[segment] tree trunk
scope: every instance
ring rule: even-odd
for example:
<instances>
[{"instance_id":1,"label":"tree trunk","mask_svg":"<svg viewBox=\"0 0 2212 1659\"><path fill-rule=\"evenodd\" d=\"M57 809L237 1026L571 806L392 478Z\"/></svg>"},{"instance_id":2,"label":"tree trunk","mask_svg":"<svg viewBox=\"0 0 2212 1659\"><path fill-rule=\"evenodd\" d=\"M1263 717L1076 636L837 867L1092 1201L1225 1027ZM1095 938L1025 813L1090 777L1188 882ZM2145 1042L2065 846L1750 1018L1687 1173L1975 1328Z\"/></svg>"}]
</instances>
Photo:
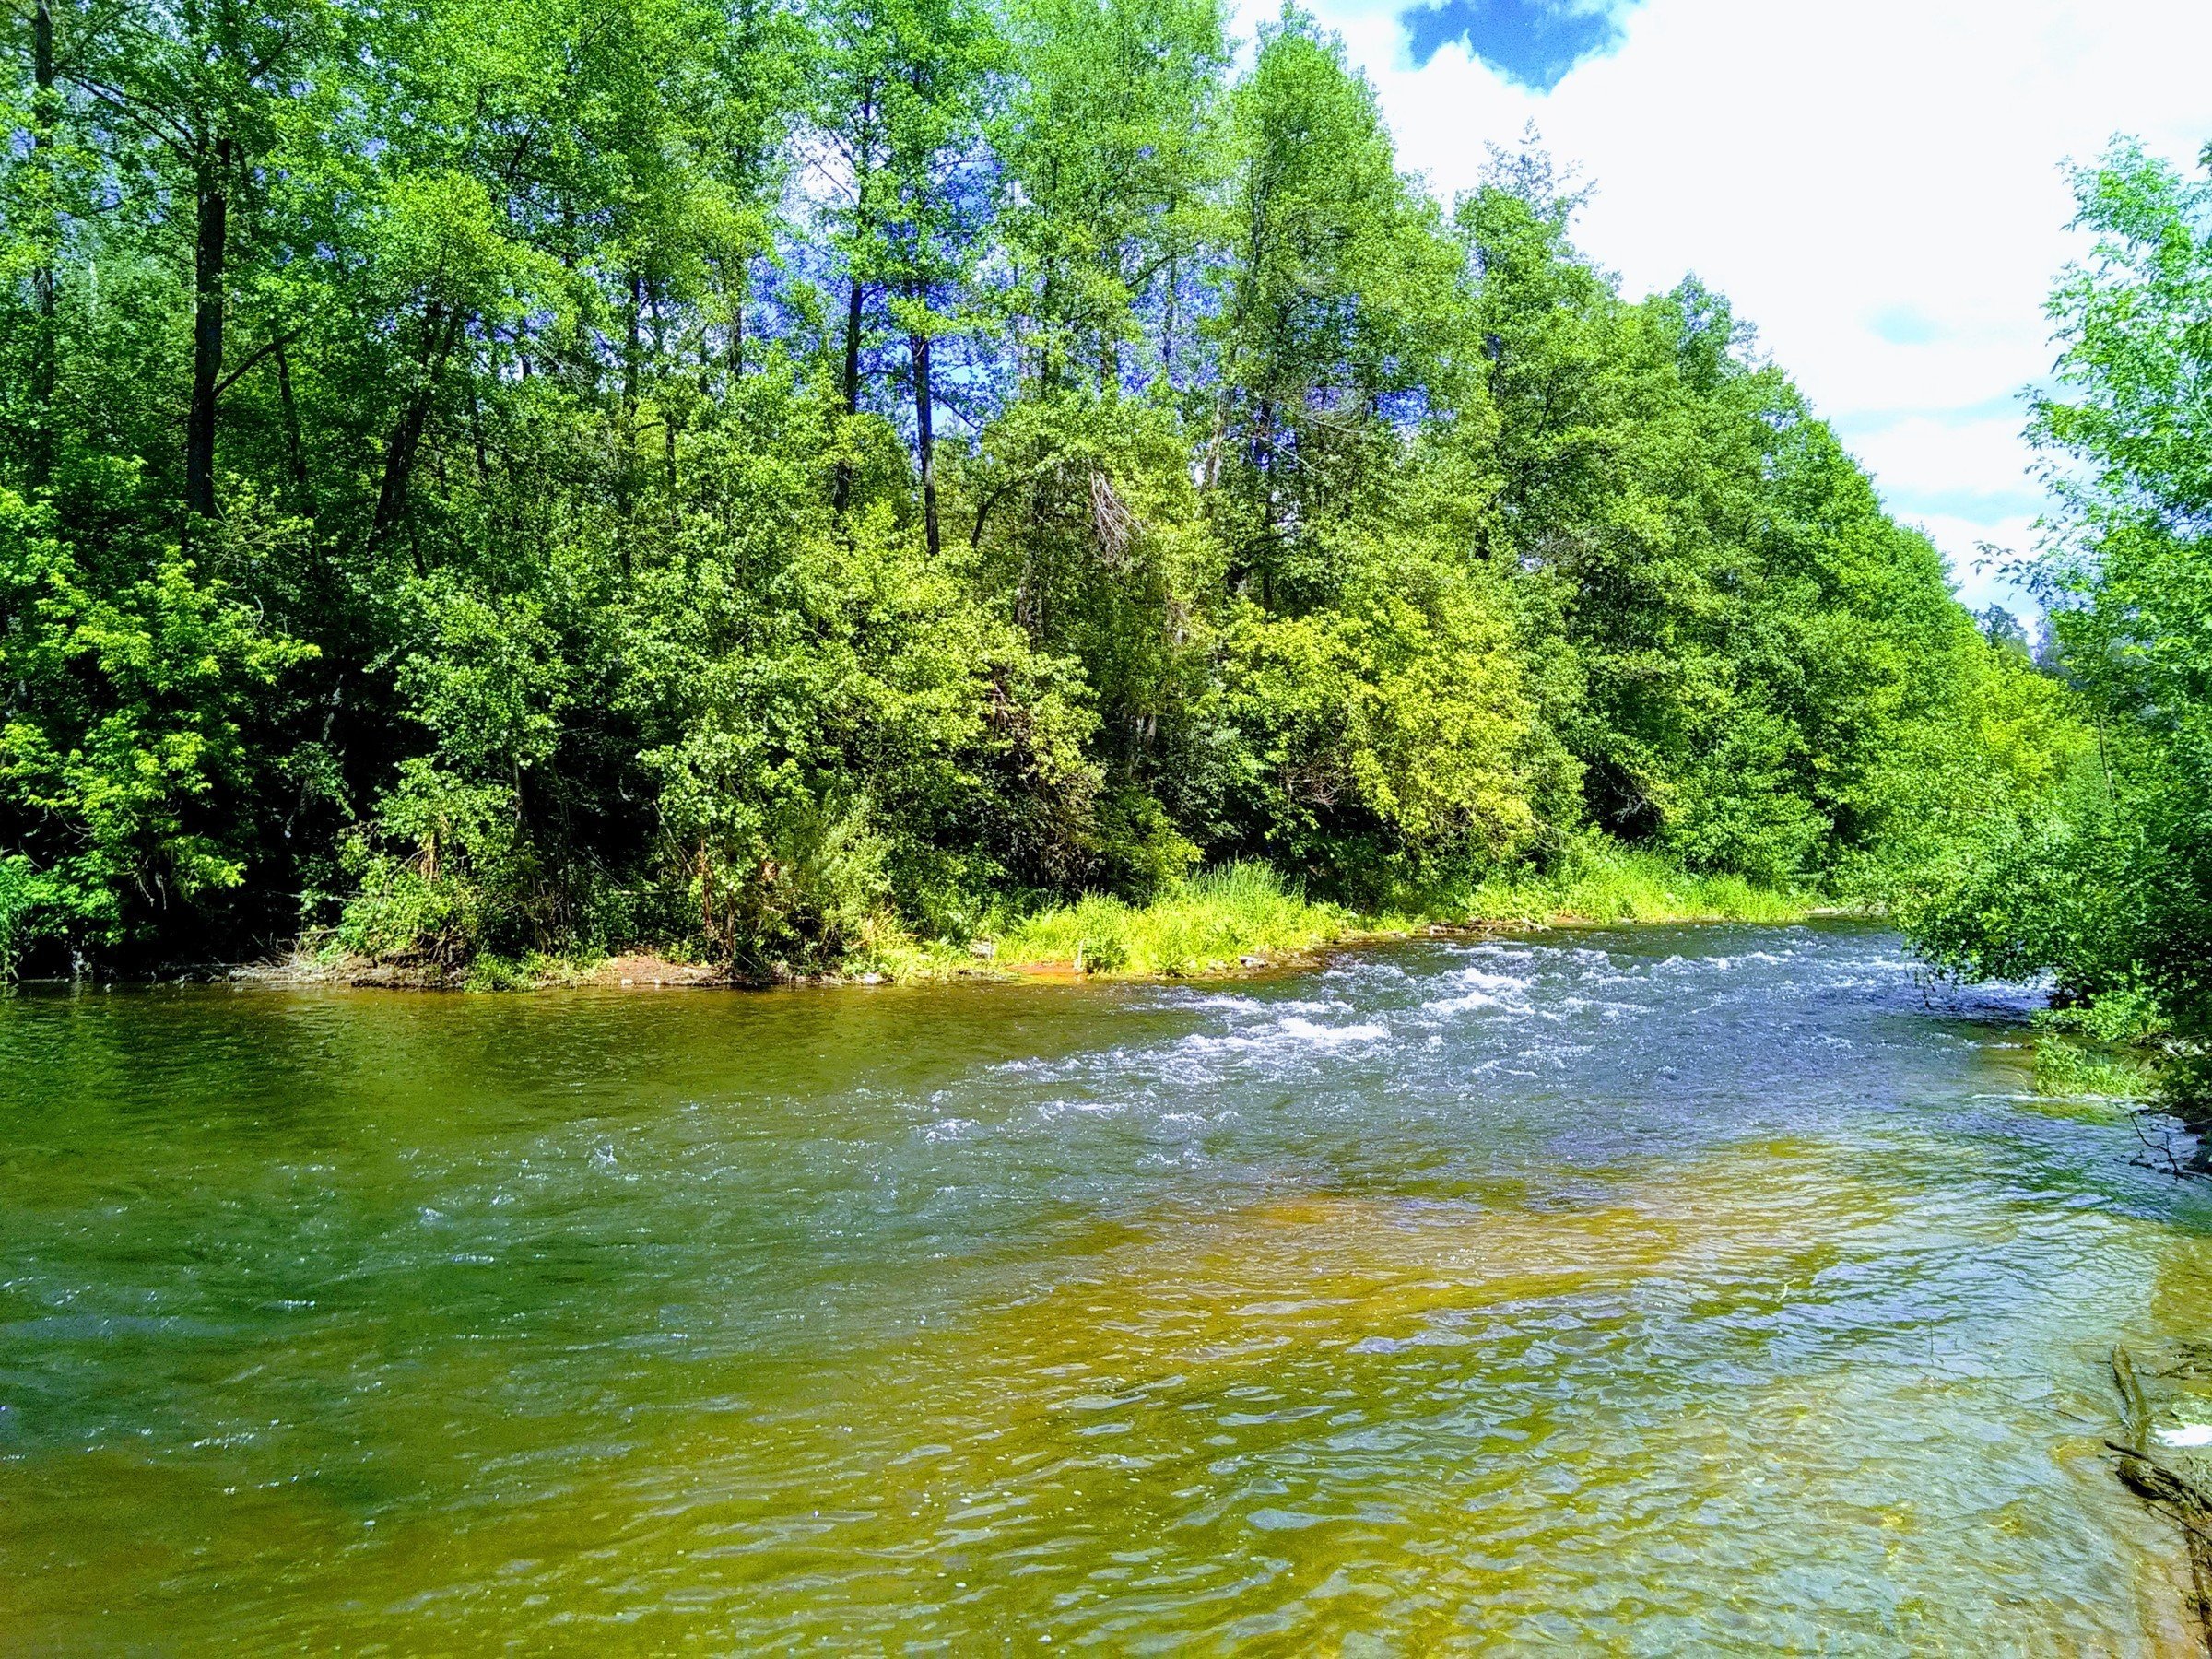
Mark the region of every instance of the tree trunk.
<instances>
[{"instance_id":1,"label":"tree trunk","mask_svg":"<svg viewBox=\"0 0 2212 1659\"><path fill-rule=\"evenodd\" d=\"M193 374L186 451L186 506L189 513L205 518L216 517L215 468L217 398L224 349L228 197L227 189L232 153L231 140L226 136L215 140L212 161L203 161L198 188L194 268L194 318Z\"/></svg>"},{"instance_id":2,"label":"tree trunk","mask_svg":"<svg viewBox=\"0 0 2212 1659\"><path fill-rule=\"evenodd\" d=\"M34 491L44 489L50 484L53 446L53 408L58 375L55 263L58 239L50 153L53 146L57 98L54 74L51 0L35 0L33 25L34 97L31 144L48 194L41 207L41 257L31 276L37 313L31 372L32 428L29 460L29 484Z\"/></svg>"},{"instance_id":3,"label":"tree trunk","mask_svg":"<svg viewBox=\"0 0 2212 1659\"><path fill-rule=\"evenodd\" d=\"M442 367L457 341L465 318L458 310L449 311L442 300L432 300L424 312L420 382L388 441L382 477L368 545L372 553L405 512L409 481ZM520 138L501 177L507 189L513 189L530 153L534 127ZM564 225L573 230L573 208L564 209ZM595 356L579 350L579 359L595 367ZM418 541L414 559L419 574L423 566Z\"/></svg>"},{"instance_id":4,"label":"tree trunk","mask_svg":"<svg viewBox=\"0 0 2212 1659\"><path fill-rule=\"evenodd\" d=\"M289 465L300 508L308 519L314 520L317 510L305 460L300 424L283 340L280 335L274 344L273 351Z\"/></svg>"},{"instance_id":5,"label":"tree trunk","mask_svg":"<svg viewBox=\"0 0 2212 1659\"><path fill-rule=\"evenodd\" d=\"M425 310L420 383L409 400L387 443L384 465L369 545L373 551L405 514L408 487L442 365L458 336L461 322L458 312L449 312L443 301L433 300Z\"/></svg>"},{"instance_id":6,"label":"tree trunk","mask_svg":"<svg viewBox=\"0 0 2212 1659\"><path fill-rule=\"evenodd\" d=\"M924 507L926 547L933 559L940 549L938 505L934 464L934 390L930 360L930 342L926 335L916 334L909 336L916 423L917 451Z\"/></svg>"},{"instance_id":7,"label":"tree trunk","mask_svg":"<svg viewBox=\"0 0 2212 1659\"><path fill-rule=\"evenodd\" d=\"M628 282L629 300L624 357L622 403L626 421L633 421L639 405L642 351L641 326L644 300L642 276L633 271Z\"/></svg>"},{"instance_id":8,"label":"tree trunk","mask_svg":"<svg viewBox=\"0 0 2212 1659\"><path fill-rule=\"evenodd\" d=\"M727 367L730 387L734 392L744 372L745 330L745 310L749 298L749 259L741 257L736 264L735 288L730 299L730 316L727 352Z\"/></svg>"},{"instance_id":9,"label":"tree trunk","mask_svg":"<svg viewBox=\"0 0 2212 1659\"><path fill-rule=\"evenodd\" d=\"M865 286L857 276L851 279L845 329L842 390L844 414L848 418L857 414L860 388L860 355ZM837 464L833 491L833 510L841 516L849 501L853 472L850 460L841 458Z\"/></svg>"},{"instance_id":10,"label":"tree trunk","mask_svg":"<svg viewBox=\"0 0 2212 1659\"><path fill-rule=\"evenodd\" d=\"M642 276L633 270L628 281L629 303L624 353L617 472L617 496L620 516L626 524L632 515L636 492L635 453L642 359L641 325L644 300ZM629 573L629 545L627 535L621 543L625 574Z\"/></svg>"},{"instance_id":11,"label":"tree trunk","mask_svg":"<svg viewBox=\"0 0 2212 1659\"><path fill-rule=\"evenodd\" d=\"M1275 410L1273 400L1263 398L1259 404L1255 459L1262 487L1262 526L1258 548L1262 609L1272 617L1275 608L1273 581L1276 552L1277 515Z\"/></svg>"},{"instance_id":12,"label":"tree trunk","mask_svg":"<svg viewBox=\"0 0 2212 1659\"><path fill-rule=\"evenodd\" d=\"M472 379L465 382L467 410L472 446L478 471L478 488L488 498L491 487L491 472L480 403Z\"/></svg>"},{"instance_id":13,"label":"tree trunk","mask_svg":"<svg viewBox=\"0 0 2212 1659\"><path fill-rule=\"evenodd\" d=\"M1111 322L1101 323L1099 343L1098 371L1101 395L1111 399L1118 396L1121 390L1121 355L1118 342L1112 335ZM1119 254L1113 260L1106 262L1106 274L1117 288L1123 286L1124 277Z\"/></svg>"},{"instance_id":14,"label":"tree trunk","mask_svg":"<svg viewBox=\"0 0 2212 1659\"><path fill-rule=\"evenodd\" d=\"M672 525L680 515L677 504L678 476L678 430L676 400L671 392L677 380L672 366L682 349L680 338L676 354L671 354L665 292L656 288L651 292L650 300L654 326L652 344L654 363L662 366L663 393L658 401L664 439L664 477Z\"/></svg>"},{"instance_id":15,"label":"tree trunk","mask_svg":"<svg viewBox=\"0 0 2212 1659\"><path fill-rule=\"evenodd\" d=\"M1180 265L1178 256L1171 253L1167 261L1167 288L1162 332L1162 377L1170 389L1173 389L1176 356L1177 304L1179 296Z\"/></svg>"}]
</instances>

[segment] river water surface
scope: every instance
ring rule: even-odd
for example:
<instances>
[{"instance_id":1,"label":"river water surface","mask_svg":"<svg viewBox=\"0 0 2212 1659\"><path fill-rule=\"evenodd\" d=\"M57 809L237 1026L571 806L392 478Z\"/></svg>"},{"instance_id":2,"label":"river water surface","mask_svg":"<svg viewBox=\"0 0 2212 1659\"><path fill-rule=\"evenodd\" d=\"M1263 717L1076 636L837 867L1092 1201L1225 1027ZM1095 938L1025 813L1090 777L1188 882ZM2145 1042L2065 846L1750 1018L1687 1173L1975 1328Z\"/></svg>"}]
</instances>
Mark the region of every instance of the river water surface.
<instances>
[{"instance_id":1,"label":"river water surface","mask_svg":"<svg viewBox=\"0 0 2212 1659\"><path fill-rule=\"evenodd\" d=\"M0 1002L0 1650L1423 1652L1542 1645L1598 1652L2152 1653L2183 1648L2177 1540L2112 1477L2109 1345L2194 1337L2212 1288L2212 1203L2143 1166L2124 1117L2035 1100L2019 998L1923 994L1894 937L1861 927L1552 932L1528 940L1408 942L1293 977L1218 988L1060 986L459 996L214 989L19 994Z\"/></svg>"}]
</instances>

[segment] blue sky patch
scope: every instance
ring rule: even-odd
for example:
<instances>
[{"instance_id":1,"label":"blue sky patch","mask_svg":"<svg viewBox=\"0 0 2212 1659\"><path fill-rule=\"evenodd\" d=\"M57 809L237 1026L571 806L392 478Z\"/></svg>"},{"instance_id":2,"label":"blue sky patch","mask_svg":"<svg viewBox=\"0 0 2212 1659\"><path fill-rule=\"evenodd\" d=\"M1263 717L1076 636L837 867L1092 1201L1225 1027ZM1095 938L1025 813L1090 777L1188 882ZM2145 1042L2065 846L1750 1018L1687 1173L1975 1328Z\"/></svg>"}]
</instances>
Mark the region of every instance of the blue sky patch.
<instances>
[{"instance_id":1,"label":"blue sky patch","mask_svg":"<svg viewBox=\"0 0 2212 1659\"><path fill-rule=\"evenodd\" d=\"M1874 334L1887 343L1908 346L1936 343L1945 337L1948 331L1924 312L1910 305L1892 305L1876 313L1870 320Z\"/></svg>"},{"instance_id":2,"label":"blue sky patch","mask_svg":"<svg viewBox=\"0 0 2212 1659\"><path fill-rule=\"evenodd\" d=\"M1472 53L1504 76L1539 92L1548 92L1577 63L1617 50L1624 36L1622 16L1637 0L1437 0L1432 4L1409 6L1399 15L1415 65L1425 65L1444 44L1464 41Z\"/></svg>"},{"instance_id":3,"label":"blue sky patch","mask_svg":"<svg viewBox=\"0 0 2212 1659\"><path fill-rule=\"evenodd\" d=\"M1987 526L2010 518L2031 518L2051 507L2050 497L2026 485L2015 488L1965 488L1947 489L1932 489L1881 486L1877 476L1877 488L1890 511L1907 518L1930 516L1952 518Z\"/></svg>"}]
</instances>

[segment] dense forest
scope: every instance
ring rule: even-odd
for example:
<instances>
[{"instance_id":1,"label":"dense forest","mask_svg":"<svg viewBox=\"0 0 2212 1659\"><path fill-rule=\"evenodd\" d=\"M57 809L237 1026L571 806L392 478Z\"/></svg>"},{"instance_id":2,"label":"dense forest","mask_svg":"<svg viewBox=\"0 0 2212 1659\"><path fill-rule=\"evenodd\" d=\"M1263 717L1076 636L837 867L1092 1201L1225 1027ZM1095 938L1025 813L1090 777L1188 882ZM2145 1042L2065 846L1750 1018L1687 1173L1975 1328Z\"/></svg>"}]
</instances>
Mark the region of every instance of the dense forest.
<instances>
[{"instance_id":1,"label":"dense forest","mask_svg":"<svg viewBox=\"0 0 2212 1659\"><path fill-rule=\"evenodd\" d=\"M2070 971L2086 994L2145 981L2163 904L2193 903L2194 996L2204 983L2205 656L2122 639L2152 615L2203 641L2206 455L2139 414L2159 388L2110 364L2139 334L2201 378L2204 343L2114 301L2102 266L2067 291L2083 400L2045 405L2040 429L2097 462L2072 500L2112 573L2051 578L2063 676L1959 607L1932 545L1886 514L1868 479L1717 293L1696 281L1634 301L1571 240L1578 195L1534 147L1494 156L1483 186L1446 206L1398 166L1372 92L1333 39L1292 8L1240 52L1211 0L26 0L11 9L0 286L0 955L24 973L237 958L324 926L358 953L429 961L651 943L767 971L830 965L889 931L961 941L989 909L1096 890L1141 900L1227 860L1264 860L1311 891L1369 907L1566 858L1606 837L1702 870L1903 902L1933 950L1962 972L2065 964L2002 913L2042 900L2125 959ZM2203 215L2203 199L2143 162L2138 194L2094 197L2203 327L2206 253L2150 219ZM2171 859L2171 888L2095 880L2148 839Z\"/></svg>"}]
</instances>

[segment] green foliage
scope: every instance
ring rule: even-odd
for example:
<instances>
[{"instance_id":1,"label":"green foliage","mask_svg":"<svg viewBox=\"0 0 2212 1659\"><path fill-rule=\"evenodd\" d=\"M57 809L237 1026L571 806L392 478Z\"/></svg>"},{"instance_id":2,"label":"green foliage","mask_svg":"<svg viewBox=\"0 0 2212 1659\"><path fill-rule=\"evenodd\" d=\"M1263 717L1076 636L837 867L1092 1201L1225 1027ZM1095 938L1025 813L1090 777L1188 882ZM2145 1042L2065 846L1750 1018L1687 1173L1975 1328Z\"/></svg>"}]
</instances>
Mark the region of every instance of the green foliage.
<instances>
[{"instance_id":1,"label":"green foliage","mask_svg":"<svg viewBox=\"0 0 2212 1659\"><path fill-rule=\"evenodd\" d=\"M1521 866L1476 883L1400 887L1364 913L1309 898L1265 863L1239 860L1169 888L1142 906L1096 893L995 925L996 961L1010 965L1064 965L1090 973L1179 977L1223 971L1253 956L1268 960L1307 953L1335 943L1430 925L1665 923L1702 921L1794 922L1807 913L1800 900L1733 876L1694 876L1659 853L1621 849L1594 837L1577 837L1541 876Z\"/></svg>"},{"instance_id":2,"label":"green foliage","mask_svg":"<svg viewBox=\"0 0 2212 1659\"><path fill-rule=\"evenodd\" d=\"M261 698L286 669L313 654L313 647L269 632L258 612L171 546L132 547L145 565L103 581L57 535L52 511L0 490L0 680L12 686L9 713L0 732L0 829L9 848L0 908L0 951L13 960L43 938L79 953L149 944L168 932L189 937L193 925L245 880L252 851L250 824L240 821L270 763L250 740Z\"/></svg>"},{"instance_id":3,"label":"green foliage","mask_svg":"<svg viewBox=\"0 0 2212 1659\"><path fill-rule=\"evenodd\" d=\"M2164 1030L2182 1056L2171 1078L2183 1096L2204 1094L2204 1046L2212 1034L2212 183L2194 182L2124 144L2076 180L2081 228L2096 235L2095 252L2063 275L2049 305L2060 348L2056 391L2036 400L2029 434L2047 456L2047 479L2063 503L2041 556L2025 570L2049 610L2058 665L2078 696L2086 733L2027 769L2034 784L1989 812L1941 863L1907 913L1917 941L1941 965L1968 976L2052 974L2063 1002L2088 1006L2077 1018L2100 1036ZM2000 752L2018 752L2010 729L2000 734Z\"/></svg>"},{"instance_id":4,"label":"green foliage","mask_svg":"<svg viewBox=\"0 0 2212 1659\"><path fill-rule=\"evenodd\" d=\"M1586 835L1571 841L1548 871L1537 876L1519 869L1488 877L1466 895L1430 900L1425 909L1443 919L1540 922L1568 920L1606 924L1712 922L1783 923L1803 920L1808 908L1806 896L1756 882L1739 874L1692 873L1659 853L1620 848Z\"/></svg>"},{"instance_id":5,"label":"green foliage","mask_svg":"<svg viewBox=\"0 0 2212 1659\"><path fill-rule=\"evenodd\" d=\"M1242 956L1291 954L1309 950L1349 935L1357 924L1343 909L1310 902L1268 865L1247 861L1226 865L1170 890L1147 906L1133 906L1110 897L1091 895L1072 905L1050 908L1008 927L998 940L998 959L1010 965L1042 962L1073 964L1080 972L1185 976L1235 967Z\"/></svg>"},{"instance_id":6,"label":"green foliage","mask_svg":"<svg viewBox=\"0 0 2212 1659\"><path fill-rule=\"evenodd\" d=\"M429 757L418 757L404 764L399 783L382 797L378 819L347 848L359 884L341 920L340 936L351 949L378 959L424 961L446 968L464 964L480 949L497 949L522 938L537 895L536 872L513 790L496 784L472 785L440 769Z\"/></svg>"},{"instance_id":7,"label":"green foliage","mask_svg":"<svg viewBox=\"0 0 2212 1659\"><path fill-rule=\"evenodd\" d=\"M23 968L241 951L323 926L354 952L490 985L591 952L645 944L749 974L944 971L975 934L1019 913L1102 970L1167 969L1335 935L1352 908L1440 915L1512 902L1613 916L1756 910L1755 889L1808 883L1878 896L1930 867L1971 883L1970 834L2004 799L2070 788L2088 753L2052 683L1978 634L1925 541L1886 518L1865 477L1707 288L1630 302L1571 245L1575 197L1528 151L1448 212L1399 167L1372 90L1311 17L1288 9L1241 71L1216 0L431 0L394 10L335 0L251 9L57 0L53 84L17 53L0 172L0 959Z\"/></svg>"},{"instance_id":8,"label":"green foliage","mask_svg":"<svg viewBox=\"0 0 2212 1659\"><path fill-rule=\"evenodd\" d=\"M1268 618L1247 601L1232 613L1222 641L1223 710L1244 751L1245 777L1234 801L1253 841L1294 865L1325 875L1339 888L1369 884L1401 865L1410 870L1490 865L1526 849L1535 832L1528 775L1536 744L1532 708L1522 689L1506 620L1467 582L1447 579L1427 595L1406 585L1347 594L1341 607L1297 618Z\"/></svg>"},{"instance_id":9,"label":"green foliage","mask_svg":"<svg viewBox=\"0 0 2212 1659\"><path fill-rule=\"evenodd\" d=\"M0 978L11 977L25 949L33 940L41 912L53 906L55 896L52 878L40 872L28 856L11 853L0 858Z\"/></svg>"}]
</instances>

